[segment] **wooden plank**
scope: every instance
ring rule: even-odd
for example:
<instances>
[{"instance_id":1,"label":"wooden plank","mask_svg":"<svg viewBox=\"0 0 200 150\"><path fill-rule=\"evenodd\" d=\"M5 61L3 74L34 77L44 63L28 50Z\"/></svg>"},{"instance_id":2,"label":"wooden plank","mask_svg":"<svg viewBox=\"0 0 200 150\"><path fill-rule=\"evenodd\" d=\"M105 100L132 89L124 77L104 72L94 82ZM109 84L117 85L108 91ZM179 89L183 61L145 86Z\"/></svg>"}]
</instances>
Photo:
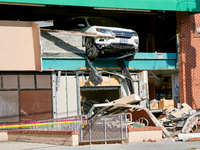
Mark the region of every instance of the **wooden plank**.
<instances>
[{"instance_id":1,"label":"wooden plank","mask_svg":"<svg viewBox=\"0 0 200 150\"><path fill-rule=\"evenodd\" d=\"M200 137L193 137L195 138L191 138L186 141L200 141Z\"/></svg>"},{"instance_id":2,"label":"wooden plank","mask_svg":"<svg viewBox=\"0 0 200 150\"><path fill-rule=\"evenodd\" d=\"M119 85L120 84L119 80L113 79L111 81L107 80L104 80L102 83L102 85ZM80 86L87 85L93 85L91 81L86 81L84 85L83 83L84 82L80 80L79 83Z\"/></svg>"},{"instance_id":3,"label":"wooden plank","mask_svg":"<svg viewBox=\"0 0 200 150\"><path fill-rule=\"evenodd\" d=\"M58 30L44 29L39 29L42 31L52 32L56 32L70 35L80 36L95 37L114 37L116 36L106 35L101 35L93 33L80 32L76 31L72 31Z\"/></svg>"}]
</instances>

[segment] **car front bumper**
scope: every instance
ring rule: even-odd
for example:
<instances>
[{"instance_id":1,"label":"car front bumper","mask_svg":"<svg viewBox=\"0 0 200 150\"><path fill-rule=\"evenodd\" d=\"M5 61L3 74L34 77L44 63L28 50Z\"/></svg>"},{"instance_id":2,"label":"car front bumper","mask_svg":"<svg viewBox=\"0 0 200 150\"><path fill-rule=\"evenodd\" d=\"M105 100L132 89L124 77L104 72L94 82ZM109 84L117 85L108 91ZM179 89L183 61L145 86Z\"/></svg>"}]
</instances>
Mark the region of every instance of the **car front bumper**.
<instances>
[{"instance_id":1,"label":"car front bumper","mask_svg":"<svg viewBox=\"0 0 200 150\"><path fill-rule=\"evenodd\" d=\"M137 37L133 37L129 39L113 38L96 38L95 40L95 44L99 50L107 51L108 50L118 51L129 50L138 49L138 46L139 42ZM125 39L126 43L122 43L121 41L124 41Z\"/></svg>"}]
</instances>

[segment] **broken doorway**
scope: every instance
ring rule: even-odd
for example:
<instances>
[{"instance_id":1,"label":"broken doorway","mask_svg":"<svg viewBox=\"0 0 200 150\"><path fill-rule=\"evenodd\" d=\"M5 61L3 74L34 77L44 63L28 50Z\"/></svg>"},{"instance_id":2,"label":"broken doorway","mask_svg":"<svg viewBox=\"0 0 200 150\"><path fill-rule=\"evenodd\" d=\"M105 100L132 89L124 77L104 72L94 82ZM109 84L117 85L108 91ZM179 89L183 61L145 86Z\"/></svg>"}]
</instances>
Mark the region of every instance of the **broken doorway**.
<instances>
[{"instance_id":1,"label":"broken doorway","mask_svg":"<svg viewBox=\"0 0 200 150\"><path fill-rule=\"evenodd\" d=\"M119 99L121 96L121 91L120 86L105 86L101 87L82 87L80 88L81 100L81 113L83 114L87 114L90 109L93 105L93 104L97 104L101 103L110 102L114 100Z\"/></svg>"}]
</instances>

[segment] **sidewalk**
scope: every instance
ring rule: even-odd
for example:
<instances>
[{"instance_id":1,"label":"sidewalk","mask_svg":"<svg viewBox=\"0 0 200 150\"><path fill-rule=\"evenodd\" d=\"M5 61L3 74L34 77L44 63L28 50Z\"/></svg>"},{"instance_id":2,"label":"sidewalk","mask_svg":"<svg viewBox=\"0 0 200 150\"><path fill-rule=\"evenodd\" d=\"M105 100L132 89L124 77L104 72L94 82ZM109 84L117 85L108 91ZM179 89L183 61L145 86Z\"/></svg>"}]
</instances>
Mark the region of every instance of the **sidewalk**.
<instances>
[{"instance_id":1,"label":"sidewalk","mask_svg":"<svg viewBox=\"0 0 200 150\"><path fill-rule=\"evenodd\" d=\"M79 150L85 149L86 150L129 150L190 150L194 149L197 150L199 149L200 150L200 142L184 142L178 141L180 142L174 142L170 139L163 139L165 140L154 142L145 142L135 143L131 143L127 145L121 144L116 144L98 145L94 145L78 146L74 147L70 146L60 146L45 144L32 143L18 142L0 142L0 150L64 150L68 149Z\"/></svg>"}]
</instances>

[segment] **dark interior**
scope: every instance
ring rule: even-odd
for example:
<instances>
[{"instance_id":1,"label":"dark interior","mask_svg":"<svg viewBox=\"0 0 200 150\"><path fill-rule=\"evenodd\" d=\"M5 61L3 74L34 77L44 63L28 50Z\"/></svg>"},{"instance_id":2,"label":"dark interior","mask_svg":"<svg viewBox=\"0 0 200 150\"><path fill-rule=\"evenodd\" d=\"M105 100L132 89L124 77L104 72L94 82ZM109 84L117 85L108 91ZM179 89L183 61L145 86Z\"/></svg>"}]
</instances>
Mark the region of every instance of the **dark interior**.
<instances>
[{"instance_id":1,"label":"dark interior","mask_svg":"<svg viewBox=\"0 0 200 150\"><path fill-rule=\"evenodd\" d=\"M176 12L166 11L133 10L111 9L107 9L88 7L63 6L45 5L31 6L9 5L0 5L0 14L1 12L0 20L10 20L31 21L35 21L54 20L54 25L53 29L58 29L59 24L63 21L69 18L79 16L97 16L102 17L111 18L115 20L121 24L125 28L129 28L134 30L138 33L140 41L139 48L139 52L157 52L172 53L176 53Z\"/></svg>"}]
</instances>

